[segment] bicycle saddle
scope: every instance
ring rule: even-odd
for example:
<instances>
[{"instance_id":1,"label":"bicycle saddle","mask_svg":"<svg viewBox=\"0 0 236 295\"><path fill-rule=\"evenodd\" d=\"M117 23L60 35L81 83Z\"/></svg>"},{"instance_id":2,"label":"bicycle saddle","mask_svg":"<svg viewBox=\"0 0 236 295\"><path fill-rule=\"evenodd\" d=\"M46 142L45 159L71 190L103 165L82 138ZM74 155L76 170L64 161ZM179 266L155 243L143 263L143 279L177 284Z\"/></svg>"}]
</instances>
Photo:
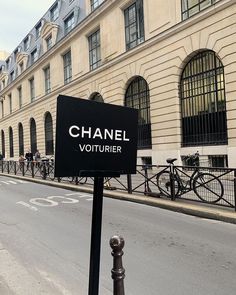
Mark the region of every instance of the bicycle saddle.
<instances>
[{"instance_id":1,"label":"bicycle saddle","mask_svg":"<svg viewBox=\"0 0 236 295\"><path fill-rule=\"evenodd\" d=\"M174 163L175 160L176 162L177 158L168 158L166 161L167 163L172 164Z\"/></svg>"}]
</instances>

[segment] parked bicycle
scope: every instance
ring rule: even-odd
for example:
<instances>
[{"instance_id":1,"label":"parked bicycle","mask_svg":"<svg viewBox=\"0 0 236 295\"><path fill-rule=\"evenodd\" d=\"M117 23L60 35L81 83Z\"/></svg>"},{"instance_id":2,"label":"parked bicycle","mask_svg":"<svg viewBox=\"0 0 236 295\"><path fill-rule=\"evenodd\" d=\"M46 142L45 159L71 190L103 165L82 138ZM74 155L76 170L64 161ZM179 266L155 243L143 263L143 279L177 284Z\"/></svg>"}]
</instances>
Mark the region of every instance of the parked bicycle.
<instances>
[{"instance_id":1,"label":"parked bicycle","mask_svg":"<svg viewBox=\"0 0 236 295\"><path fill-rule=\"evenodd\" d=\"M38 162L40 174L43 179L46 179L48 177L52 180L54 180L54 160L53 158L49 158L51 159L44 157L46 158L42 158L40 162Z\"/></svg>"},{"instance_id":2,"label":"parked bicycle","mask_svg":"<svg viewBox=\"0 0 236 295\"><path fill-rule=\"evenodd\" d=\"M196 195L203 201L209 203L216 203L222 198L224 194L224 190L222 182L220 181L218 177L208 172L203 172L199 171L199 154L195 153L194 155L190 155L186 157L186 160L190 160L193 166L193 171L190 176L182 171L179 167L174 165L174 162L178 159L174 158L175 159L170 158L165 161L170 165L159 173L158 172L156 179L158 188L162 194L168 197L172 197L173 193L175 197L179 197L182 195L193 190ZM186 176L187 180L183 179L182 175ZM172 186L172 193L171 190L171 184Z\"/></svg>"}]
</instances>

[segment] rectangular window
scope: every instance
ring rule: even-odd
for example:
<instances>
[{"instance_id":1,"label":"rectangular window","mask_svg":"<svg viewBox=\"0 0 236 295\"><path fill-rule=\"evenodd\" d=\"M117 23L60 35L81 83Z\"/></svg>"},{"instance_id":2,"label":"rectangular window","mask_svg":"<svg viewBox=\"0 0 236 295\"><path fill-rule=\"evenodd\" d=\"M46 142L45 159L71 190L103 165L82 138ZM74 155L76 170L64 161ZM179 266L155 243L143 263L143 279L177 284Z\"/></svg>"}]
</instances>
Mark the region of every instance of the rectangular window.
<instances>
[{"instance_id":1,"label":"rectangular window","mask_svg":"<svg viewBox=\"0 0 236 295\"><path fill-rule=\"evenodd\" d=\"M126 9L124 10L125 26L125 31L126 49L128 50L135 47L136 46L141 43L144 42L144 26L143 5L143 0L136 0L133 4Z\"/></svg>"},{"instance_id":2,"label":"rectangular window","mask_svg":"<svg viewBox=\"0 0 236 295\"><path fill-rule=\"evenodd\" d=\"M36 49L32 51L31 54L31 64L33 64L37 59L37 49Z\"/></svg>"},{"instance_id":3,"label":"rectangular window","mask_svg":"<svg viewBox=\"0 0 236 295\"><path fill-rule=\"evenodd\" d=\"M36 24L35 31L36 35L36 39L39 38L42 26L41 21L37 26Z\"/></svg>"},{"instance_id":4,"label":"rectangular window","mask_svg":"<svg viewBox=\"0 0 236 295\"><path fill-rule=\"evenodd\" d=\"M194 15L204 9L215 4L215 3L221 1L219 0L182 0L182 19L184 20Z\"/></svg>"},{"instance_id":5,"label":"rectangular window","mask_svg":"<svg viewBox=\"0 0 236 295\"><path fill-rule=\"evenodd\" d=\"M52 37L50 34L50 36L46 38L46 42L47 50L49 50L52 46Z\"/></svg>"},{"instance_id":6,"label":"rectangular window","mask_svg":"<svg viewBox=\"0 0 236 295\"><path fill-rule=\"evenodd\" d=\"M17 57L18 51L18 47L14 52L14 56L15 62Z\"/></svg>"},{"instance_id":7,"label":"rectangular window","mask_svg":"<svg viewBox=\"0 0 236 295\"><path fill-rule=\"evenodd\" d=\"M72 66L71 55L71 51L68 51L63 57L64 73L64 83L66 84L70 82L72 78Z\"/></svg>"},{"instance_id":8,"label":"rectangular window","mask_svg":"<svg viewBox=\"0 0 236 295\"><path fill-rule=\"evenodd\" d=\"M24 42L24 51L27 51L29 48L29 37L25 38L23 42Z\"/></svg>"},{"instance_id":9,"label":"rectangular window","mask_svg":"<svg viewBox=\"0 0 236 295\"><path fill-rule=\"evenodd\" d=\"M208 156L210 167L218 167L223 168L228 167L228 159L227 155L211 155L213 156Z\"/></svg>"},{"instance_id":10,"label":"rectangular window","mask_svg":"<svg viewBox=\"0 0 236 295\"><path fill-rule=\"evenodd\" d=\"M95 10L103 1L104 0L91 0L91 11Z\"/></svg>"},{"instance_id":11,"label":"rectangular window","mask_svg":"<svg viewBox=\"0 0 236 295\"><path fill-rule=\"evenodd\" d=\"M52 8L50 11L50 18L53 23L58 17L59 15L59 7L57 2Z\"/></svg>"},{"instance_id":12,"label":"rectangular window","mask_svg":"<svg viewBox=\"0 0 236 295\"><path fill-rule=\"evenodd\" d=\"M97 31L88 37L89 47L89 52L90 70L91 70L95 69L101 65L101 54L100 37L100 30L97 30Z\"/></svg>"},{"instance_id":13,"label":"rectangular window","mask_svg":"<svg viewBox=\"0 0 236 295\"><path fill-rule=\"evenodd\" d=\"M2 100L1 102L1 107L2 119L4 116L4 104Z\"/></svg>"},{"instance_id":14,"label":"rectangular window","mask_svg":"<svg viewBox=\"0 0 236 295\"><path fill-rule=\"evenodd\" d=\"M70 13L70 16L65 19L64 23L65 35L67 34L74 28L75 24L74 11L71 15Z\"/></svg>"},{"instance_id":15,"label":"rectangular window","mask_svg":"<svg viewBox=\"0 0 236 295\"><path fill-rule=\"evenodd\" d=\"M35 99L35 87L34 78L32 78L29 80L30 88L30 95L31 101L32 103Z\"/></svg>"},{"instance_id":16,"label":"rectangular window","mask_svg":"<svg viewBox=\"0 0 236 295\"><path fill-rule=\"evenodd\" d=\"M23 107L22 106L22 87L20 87L22 86L18 87L18 94L19 104L19 108Z\"/></svg>"},{"instance_id":17,"label":"rectangular window","mask_svg":"<svg viewBox=\"0 0 236 295\"><path fill-rule=\"evenodd\" d=\"M9 101L9 111L11 115L12 112L12 95L10 94L8 95Z\"/></svg>"},{"instance_id":18,"label":"rectangular window","mask_svg":"<svg viewBox=\"0 0 236 295\"><path fill-rule=\"evenodd\" d=\"M45 94L46 94L50 93L51 89L50 74L50 66L48 66L48 67L44 69L45 86Z\"/></svg>"}]
</instances>

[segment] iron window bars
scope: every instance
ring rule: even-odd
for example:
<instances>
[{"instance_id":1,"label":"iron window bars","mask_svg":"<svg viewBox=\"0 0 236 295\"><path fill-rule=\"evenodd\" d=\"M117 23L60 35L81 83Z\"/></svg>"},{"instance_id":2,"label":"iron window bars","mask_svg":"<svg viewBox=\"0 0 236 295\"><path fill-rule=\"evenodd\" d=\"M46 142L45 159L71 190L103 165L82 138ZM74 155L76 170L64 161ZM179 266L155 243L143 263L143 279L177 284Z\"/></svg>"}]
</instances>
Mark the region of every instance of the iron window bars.
<instances>
[{"instance_id":1,"label":"iron window bars","mask_svg":"<svg viewBox=\"0 0 236 295\"><path fill-rule=\"evenodd\" d=\"M182 145L185 146L208 145L218 145L227 144L227 129L226 106L224 74L224 69L221 62L213 51L203 51L194 56L186 66L183 71L180 84L181 104L182 126Z\"/></svg>"}]
</instances>

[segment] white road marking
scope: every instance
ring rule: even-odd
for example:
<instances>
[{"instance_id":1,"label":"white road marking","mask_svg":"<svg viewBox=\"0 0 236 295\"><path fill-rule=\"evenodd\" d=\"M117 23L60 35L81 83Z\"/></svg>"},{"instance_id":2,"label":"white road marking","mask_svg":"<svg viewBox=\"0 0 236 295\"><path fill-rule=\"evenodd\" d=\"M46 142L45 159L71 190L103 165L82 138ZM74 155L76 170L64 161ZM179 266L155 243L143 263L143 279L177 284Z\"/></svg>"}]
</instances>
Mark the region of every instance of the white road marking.
<instances>
[{"instance_id":1,"label":"white road marking","mask_svg":"<svg viewBox=\"0 0 236 295\"><path fill-rule=\"evenodd\" d=\"M0 181L3 183L7 185L9 185L9 183L5 181Z\"/></svg>"},{"instance_id":2,"label":"white road marking","mask_svg":"<svg viewBox=\"0 0 236 295\"><path fill-rule=\"evenodd\" d=\"M15 204L18 204L22 205L34 211L38 211L38 208L34 206L28 204L28 203L21 201L20 201Z\"/></svg>"},{"instance_id":3,"label":"white road marking","mask_svg":"<svg viewBox=\"0 0 236 295\"><path fill-rule=\"evenodd\" d=\"M7 181L10 183L16 185L17 183L18 182L12 181Z\"/></svg>"},{"instance_id":4,"label":"white road marking","mask_svg":"<svg viewBox=\"0 0 236 295\"><path fill-rule=\"evenodd\" d=\"M16 180L17 182L22 183L29 183L29 182L22 180Z\"/></svg>"},{"instance_id":5,"label":"white road marking","mask_svg":"<svg viewBox=\"0 0 236 295\"><path fill-rule=\"evenodd\" d=\"M29 200L30 202L31 203L38 206L47 207L51 207L58 206L58 202L45 198L33 198Z\"/></svg>"},{"instance_id":6,"label":"white road marking","mask_svg":"<svg viewBox=\"0 0 236 295\"><path fill-rule=\"evenodd\" d=\"M50 200L51 200L55 198L59 198L67 200L68 201L61 201L61 203L69 203L67 204L72 203L77 203L80 201L72 198L68 198L63 196L50 196L46 198Z\"/></svg>"},{"instance_id":7,"label":"white road marking","mask_svg":"<svg viewBox=\"0 0 236 295\"><path fill-rule=\"evenodd\" d=\"M89 197L92 195L90 194L82 193L82 195L79 191L78 193L72 193L66 194L64 195L69 196L78 195L78 197L82 198Z\"/></svg>"}]
</instances>

